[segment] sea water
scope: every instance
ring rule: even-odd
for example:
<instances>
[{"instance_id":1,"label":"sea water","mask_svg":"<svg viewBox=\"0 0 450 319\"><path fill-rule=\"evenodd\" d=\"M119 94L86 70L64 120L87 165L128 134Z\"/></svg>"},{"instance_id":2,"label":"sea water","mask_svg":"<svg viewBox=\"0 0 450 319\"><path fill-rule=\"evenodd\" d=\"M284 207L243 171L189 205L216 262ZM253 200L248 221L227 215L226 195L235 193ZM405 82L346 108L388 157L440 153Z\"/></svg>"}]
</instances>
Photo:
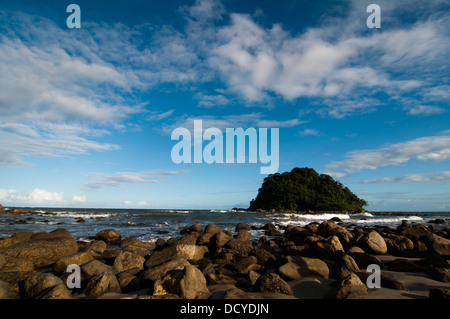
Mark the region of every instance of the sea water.
<instances>
[{"instance_id":1,"label":"sea water","mask_svg":"<svg viewBox=\"0 0 450 319\"><path fill-rule=\"evenodd\" d=\"M48 232L60 228L64 228L70 231L74 237L87 240L92 239L101 229L117 229L123 238L135 237L145 241L153 241L159 238L167 239L171 237L180 236L180 230L195 223L199 223L205 226L210 223L216 224L224 230L234 232L237 223L245 223L252 227L250 231L255 238L265 234L261 227L268 223L274 223L282 233L287 225L304 226L313 222L321 222L335 218L339 218L338 222L346 227L369 226L381 225L395 228L405 220L411 224L418 223L429 225L431 220L444 219L445 224L433 224L437 229L450 226L450 212L404 212L390 213L364 212L356 214L340 213L312 213L254 212L236 210L140 209L91 209L69 208L27 208L30 213L16 215L10 214L0 214L0 236L9 236L19 231Z\"/></svg>"}]
</instances>

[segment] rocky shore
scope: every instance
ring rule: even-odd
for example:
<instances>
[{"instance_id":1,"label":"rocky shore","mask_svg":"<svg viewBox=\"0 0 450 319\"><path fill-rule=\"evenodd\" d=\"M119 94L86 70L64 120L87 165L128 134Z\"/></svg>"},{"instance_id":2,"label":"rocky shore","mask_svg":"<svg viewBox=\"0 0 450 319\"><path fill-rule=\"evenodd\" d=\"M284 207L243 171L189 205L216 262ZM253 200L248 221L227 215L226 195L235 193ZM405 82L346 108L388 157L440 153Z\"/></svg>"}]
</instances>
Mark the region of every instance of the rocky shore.
<instances>
[{"instance_id":1,"label":"rocky shore","mask_svg":"<svg viewBox=\"0 0 450 319\"><path fill-rule=\"evenodd\" d=\"M117 230L107 229L100 231L89 242L76 240L67 229L59 229L46 233L20 232L8 237L0 238L0 299L94 299L98 298L157 299L271 299L276 298L325 299L348 299L355 298L378 299L423 298L450 299L450 273L448 260L450 256L450 228L436 230L432 225L428 226L422 224L410 225L405 222L395 229L385 226L344 228L334 221L326 221L321 223L312 223L303 227L289 226L283 229L269 223L264 226L265 235L259 238L253 237L247 224L237 224L234 232L225 232L214 224L203 225L195 224L180 231L180 236L167 240L159 239L154 242L144 242L134 238L123 238ZM371 288L369 283L372 273L367 271L368 265L378 265L381 270L380 279L381 288ZM75 273L67 272L68 265L79 265L80 287L69 288Z\"/></svg>"}]
</instances>

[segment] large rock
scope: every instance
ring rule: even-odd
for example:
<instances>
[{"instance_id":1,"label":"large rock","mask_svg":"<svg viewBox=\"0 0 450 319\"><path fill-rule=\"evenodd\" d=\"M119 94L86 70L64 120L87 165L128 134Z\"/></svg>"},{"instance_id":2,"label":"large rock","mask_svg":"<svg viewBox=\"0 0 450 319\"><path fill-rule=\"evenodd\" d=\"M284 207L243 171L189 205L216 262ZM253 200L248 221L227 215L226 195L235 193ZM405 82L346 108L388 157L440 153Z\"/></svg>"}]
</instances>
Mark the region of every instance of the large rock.
<instances>
[{"instance_id":1,"label":"large rock","mask_svg":"<svg viewBox=\"0 0 450 319\"><path fill-rule=\"evenodd\" d=\"M351 240L353 236L347 229L338 225L331 221L324 221L318 226L317 230L317 234L326 238L332 236L336 235L339 239L342 245L346 247L350 245Z\"/></svg>"},{"instance_id":2,"label":"large rock","mask_svg":"<svg viewBox=\"0 0 450 319\"><path fill-rule=\"evenodd\" d=\"M121 242L121 236L119 232L117 230L113 229L106 229L98 232L95 237L98 240L103 240L105 243L115 245L119 245Z\"/></svg>"},{"instance_id":3,"label":"large rock","mask_svg":"<svg viewBox=\"0 0 450 319\"><path fill-rule=\"evenodd\" d=\"M122 292L126 292L138 290L140 289L140 280L135 276L131 274L126 271L125 271L116 275L116 277L119 283Z\"/></svg>"},{"instance_id":4,"label":"large rock","mask_svg":"<svg viewBox=\"0 0 450 319\"><path fill-rule=\"evenodd\" d=\"M410 226L406 224L401 224L398 228L402 235L407 237L413 240L420 240L422 236L426 236L432 234L428 227L426 225L420 224ZM402 226L404 227L399 227Z\"/></svg>"},{"instance_id":5,"label":"large rock","mask_svg":"<svg viewBox=\"0 0 450 319\"><path fill-rule=\"evenodd\" d=\"M436 253L442 256L449 257L450 255L450 239L447 239L442 237L435 234L431 234L422 238L427 245L428 248L431 252Z\"/></svg>"},{"instance_id":6,"label":"large rock","mask_svg":"<svg viewBox=\"0 0 450 319\"><path fill-rule=\"evenodd\" d=\"M326 298L335 299L347 299L357 297L363 295L367 295L368 293L366 285L364 284L356 274L352 273L339 281L336 287L331 290L327 295Z\"/></svg>"},{"instance_id":7,"label":"large rock","mask_svg":"<svg viewBox=\"0 0 450 319\"><path fill-rule=\"evenodd\" d=\"M385 240L387 247L387 251L391 254L397 256L402 256L406 257L410 256L414 254L414 244L412 240L404 236L396 236L392 238L385 238Z\"/></svg>"},{"instance_id":8,"label":"large rock","mask_svg":"<svg viewBox=\"0 0 450 319\"><path fill-rule=\"evenodd\" d=\"M209 249L212 255L214 254L227 243L231 239L228 235L221 231L214 233L211 237L209 241ZM211 233L207 233L205 234L209 234Z\"/></svg>"},{"instance_id":9,"label":"large rock","mask_svg":"<svg viewBox=\"0 0 450 319\"><path fill-rule=\"evenodd\" d=\"M377 233L379 232L374 231L370 231L370 232L364 235L359 239L358 243L364 251L375 254L386 254L387 252L387 246L385 241L382 236Z\"/></svg>"},{"instance_id":10,"label":"large rock","mask_svg":"<svg viewBox=\"0 0 450 319\"><path fill-rule=\"evenodd\" d=\"M91 278L84 289L84 293L88 296L98 297L102 295L107 292L114 292L121 293L121 288L119 283L117 280L115 275L109 272L107 272L95 276Z\"/></svg>"},{"instance_id":11,"label":"large rock","mask_svg":"<svg viewBox=\"0 0 450 319\"><path fill-rule=\"evenodd\" d=\"M151 268L155 266L159 265L171 260L180 258L188 260L193 260L197 261L201 259L208 253L208 249L206 246L194 245L184 245L174 245L163 249L159 251L154 251L153 253L145 263L145 268Z\"/></svg>"},{"instance_id":12,"label":"large rock","mask_svg":"<svg viewBox=\"0 0 450 319\"><path fill-rule=\"evenodd\" d=\"M70 232L66 229L61 228L50 232L39 232L32 235L31 235L29 239L31 240L40 239L57 238L62 237L66 237L71 238L72 236Z\"/></svg>"},{"instance_id":13,"label":"large rock","mask_svg":"<svg viewBox=\"0 0 450 319\"><path fill-rule=\"evenodd\" d=\"M238 240L234 238L230 240L223 246L233 251L237 254L244 257L248 256L250 252L254 249L253 245L251 241L244 241Z\"/></svg>"},{"instance_id":14,"label":"large rock","mask_svg":"<svg viewBox=\"0 0 450 319\"><path fill-rule=\"evenodd\" d=\"M183 276L179 282L179 297L186 299L194 299L204 294L210 293L207 285L206 280L204 276L201 271L194 266L190 265L185 267L183 271Z\"/></svg>"},{"instance_id":15,"label":"large rock","mask_svg":"<svg viewBox=\"0 0 450 319\"><path fill-rule=\"evenodd\" d=\"M46 288L37 295L36 294L35 299L72 299L72 294L70 290L68 289L66 285L62 284L59 284L54 286Z\"/></svg>"},{"instance_id":16,"label":"large rock","mask_svg":"<svg viewBox=\"0 0 450 319\"><path fill-rule=\"evenodd\" d=\"M48 266L52 264L62 257L72 254L77 253L78 249L78 245L73 237L57 237L53 238L36 239L18 243L8 247L0 249L0 253L12 257L20 257L32 260L37 268Z\"/></svg>"},{"instance_id":17,"label":"large rock","mask_svg":"<svg viewBox=\"0 0 450 319\"><path fill-rule=\"evenodd\" d=\"M293 295L293 292L291 288L278 274L272 273L268 273L260 276L253 287L254 291L265 293L267 292L272 293L279 293L289 295Z\"/></svg>"},{"instance_id":18,"label":"large rock","mask_svg":"<svg viewBox=\"0 0 450 319\"><path fill-rule=\"evenodd\" d=\"M46 273L38 273L28 276L24 281L24 291L25 297L30 298L34 298L43 291L48 288L53 287L57 285L64 285L63 281L59 278L52 274Z\"/></svg>"},{"instance_id":19,"label":"large rock","mask_svg":"<svg viewBox=\"0 0 450 319\"><path fill-rule=\"evenodd\" d=\"M71 255L65 256L57 260L53 267L53 272L57 274L61 274L65 272L66 272L68 266L72 264L75 264L79 266L93 260L93 258L90 252L79 252L81 253L76 253Z\"/></svg>"},{"instance_id":20,"label":"large rock","mask_svg":"<svg viewBox=\"0 0 450 319\"><path fill-rule=\"evenodd\" d=\"M9 258L8 260L0 269L1 272L30 272L34 270L34 263L30 260L26 258L18 257L12 257L14 258Z\"/></svg>"},{"instance_id":21,"label":"large rock","mask_svg":"<svg viewBox=\"0 0 450 319\"><path fill-rule=\"evenodd\" d=\"M129 251L135 254L137 254L143 257L150 255L150 251L155 249L155 245L153 243L147 242L143 242L139 240L136 238L127 238L122 241L120 245L123 250Z\"/></svg>"},{"instance_id":22,"label":"large rock","mask_svg":"<svg viewBox=\"0 0 450 319\"><path fill-rule=\"evenodd\" d=\"M5 281L1 280L0 281L0 299L19 299L20 297L16 290L13 288L11 284Z\"/></svg>"},{"instance_id":23,"label":"large rock","mask_svg":"<svg viewBox=\"0 0 450 319\"><path fill-rule=\"evenodd\" d=\"M81 279L84 280L89 279L94 276L102 274L107 272L113 274L115 269L111 266L107 265L100 261L96 260L93 260L81 265L80 269L81 273Z\"/></svg>"},{"instance_id":24,"label":"large rock","mask_svg":"<svg viewBox=\"0 0 450 319\"><path fill-rule=\"evenodd\" d=\"M319 259L315 258L311 258L296 256L287 256L286 258L288 262L281 266L278 270L281 275L289 279L300 279L304 277L313 276L318 276L328 278L329 274L329 269L326 263Z\"/></svg>"},{"instance_id":25,"label":"large rock","mask_svg":"<svg viewBox=\"0 0 450 319\"><path fill-rule=\"evenodd\" d=\"M122 251L120 255L119 256L115 258L113 266L116 270L118 272L120 272L134 268L137 268L143 271L144 267L145 258L141 256L127 251Z\"/></svg>"},{"instance_id":26,"label":"large rock","mask_svg":"<svg viewBox=\"0 0 450 319\"><path fill-rule=\"evenodd\" d=\"M106 249L107 248L107 244L102 240L96 240L90 243L85 246L85 251L89 252L92 256L92 257L96 259L100 259L101 258L103 253Z\"/></svg>"},{"instance_id":27,"label":"large rock","mask_svg":"<svg viewBox=\"0 0 450 319\"><path fill-rule=\"evenodd\" d=\"M141 280L144 286L149 287L152 283L157 281L158 279L162 278L169 272L175 270L181 270L185 267L191 264L185 259L174 259L165 263L151 268L144 271L141 275Z\"/></svg>"}]
</instances>

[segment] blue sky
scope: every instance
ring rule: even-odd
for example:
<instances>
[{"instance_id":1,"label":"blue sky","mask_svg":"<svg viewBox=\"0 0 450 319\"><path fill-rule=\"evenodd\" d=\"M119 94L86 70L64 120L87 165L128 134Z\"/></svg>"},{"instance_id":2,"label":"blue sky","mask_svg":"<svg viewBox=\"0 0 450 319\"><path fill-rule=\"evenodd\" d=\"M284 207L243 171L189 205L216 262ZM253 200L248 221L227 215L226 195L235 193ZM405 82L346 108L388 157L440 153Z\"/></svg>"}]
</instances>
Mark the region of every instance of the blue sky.
<instances>
[{"instance_id":1,"label":"blue sky","mask_svg":"<svg viewBox=\"0 0 450 319\"><path fill-rule=\"evenodd\" d=\"M369 203L368 211L450 211L450 118L449 113L450 7L448 1L337 1L239 1L235 0L157 1L18 1L0 0L0 201L4 206L228 209L234 207L247 207L256 194L265 176L260 174L261 163L207 164L173 163L170 152L177 141L171 141L171 132L179 126L193 131L193 120L202 119L204 128L279 128L279 173L297 167L310 167L333 176ZM66 7L73 2L81 7L81 29L68 29ZM368 29L366 7L373 2L381 7L381 29Z\"/></svg>"}]
</instances>

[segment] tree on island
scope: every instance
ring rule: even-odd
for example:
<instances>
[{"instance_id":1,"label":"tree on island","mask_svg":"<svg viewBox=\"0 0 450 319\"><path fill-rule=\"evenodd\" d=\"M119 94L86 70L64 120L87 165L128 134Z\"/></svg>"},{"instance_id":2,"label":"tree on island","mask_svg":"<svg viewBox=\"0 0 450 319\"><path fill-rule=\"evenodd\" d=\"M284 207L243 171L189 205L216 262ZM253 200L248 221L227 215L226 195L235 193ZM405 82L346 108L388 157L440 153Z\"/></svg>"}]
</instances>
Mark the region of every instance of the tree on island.
<instances>
[{"instance_id":1,"label":"tree on island","mask_svg":"<svg viewBox=\"0 0 450 319\"><path fill-rule=\"evenodd\" d=\"M324 174L318 174L314 169L305 167L306 168L295 168L290 172L272 174L265 178L261 188L259 190L256 198L250 202L249 210L263 209L264 210L285 210L304 211L308 210L317 211L358 211L363 210L363 206L367 205L366 201L359 198L340 182L335 180L331 176Z\"/></svg>"}]
</instances>

